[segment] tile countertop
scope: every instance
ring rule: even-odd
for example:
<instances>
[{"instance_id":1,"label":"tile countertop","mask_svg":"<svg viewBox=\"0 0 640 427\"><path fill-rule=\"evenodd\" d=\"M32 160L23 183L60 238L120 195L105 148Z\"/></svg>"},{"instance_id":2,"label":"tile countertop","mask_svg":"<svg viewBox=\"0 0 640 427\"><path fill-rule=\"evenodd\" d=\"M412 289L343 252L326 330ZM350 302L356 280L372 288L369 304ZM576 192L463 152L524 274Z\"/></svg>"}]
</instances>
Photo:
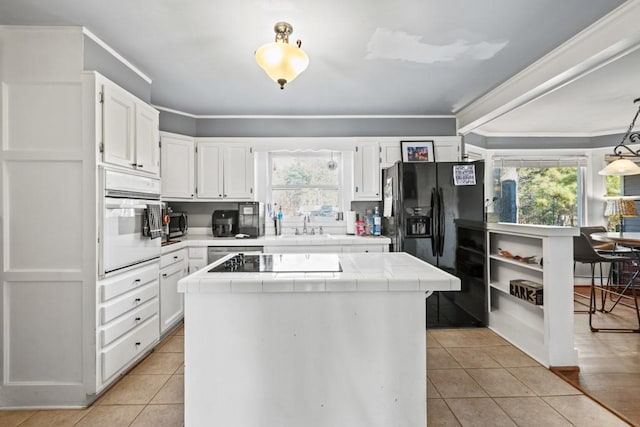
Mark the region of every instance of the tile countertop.
<instances>
[{"instance_id":1,"label":"tile countertop","mask_svg":"<svg viewBox=\"0 0 640 427\"><path fill-rule=\"evenodd\" d=\"M208 234L189 234L173 239L179 241L179 243L170 244L162 247L162 254L186 247L225 246L302 246L325 245L335 246L350 245L387 245L392 242L388 237L382 236L365 236L325 234L321 235L301 235L263 236L256 238L246 238L240 239L232 238L215 238Z\"/></svg>"},{"instance_id":2,"label":"tile countertop","mask_svg":"<svg viewBox=\"0 0 640 427\"><path fill-rule=\"evenodd\" d=\"M344 253L336 254L344 271L337 273L311 273L299 272L277 273L240 273L230 272L210 273L207 268L198 271L178 281L178 291L185 293L242 293L285 292L317 292L402 291L450 291L461 290L460 279L404 252L382 252L380 253ZM279 256L300 256L300 254L284 254ZM225 258L216 262L224 262Z\"/></svg>"}]
</instances>

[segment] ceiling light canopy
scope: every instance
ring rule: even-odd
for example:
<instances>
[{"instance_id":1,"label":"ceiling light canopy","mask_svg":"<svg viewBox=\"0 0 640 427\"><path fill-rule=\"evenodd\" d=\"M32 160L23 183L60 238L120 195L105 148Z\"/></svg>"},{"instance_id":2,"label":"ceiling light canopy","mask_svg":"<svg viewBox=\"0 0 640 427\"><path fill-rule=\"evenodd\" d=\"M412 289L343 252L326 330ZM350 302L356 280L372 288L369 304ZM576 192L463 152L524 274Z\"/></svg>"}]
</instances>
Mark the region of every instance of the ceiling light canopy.
<instances>
[{"instance_id":1,"label":"ceiling light canopy","mask_svg":"<svg viewBox=\"0 0 640 427\"><path fill-rule=\"evenodd\" d=\"M256 62L266 73L270 78L280 85L281 90L288 83L292 81L308 67L309 59L307 55L300 47L302 42L298 39L295 46L289 44L289 36L293 31L291 24L284 22L279 22L274 25L275 37L275 42L265 44L258 48L255 53Z\"/></svg>"},{"instance_id":2,"label":"ceiling light canopy","mask_svg":"<svg viewBox=\"0 0 640 427\"><path fill-rule=\"evenodd\" d=\"M614 148L614 154L619 158L612 162L603 169L598 172L601 175L606 175L623 176L640 174L640 168L637 164L625 157L629 157L640 158L640 150L635 151L623 144L628 137L631 143L636 143L640 142L640 132L631 132L640 113L640 107L639 107L626 133L623 137L621 142ZM633 103L638 103L640 98L636 98ZM628 153L626 156L622 153Z\"/></svg>"}]
</instances>

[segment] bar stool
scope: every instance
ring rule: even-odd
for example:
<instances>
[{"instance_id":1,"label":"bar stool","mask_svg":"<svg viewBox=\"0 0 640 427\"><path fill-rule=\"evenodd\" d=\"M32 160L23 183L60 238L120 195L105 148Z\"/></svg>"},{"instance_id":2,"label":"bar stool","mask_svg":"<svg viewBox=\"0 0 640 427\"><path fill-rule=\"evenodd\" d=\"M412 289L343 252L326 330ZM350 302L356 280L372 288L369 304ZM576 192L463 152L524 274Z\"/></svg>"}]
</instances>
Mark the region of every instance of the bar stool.
<instances>
[{"instance_id":1,"label":"bar stool","mask_svg":"<svg viewBox=\"0 0 640 427\"><path fill-rule=\"evenodd\" d=\"M597 332L601 330L619 330L612 328L594 328L592 322L592 316L596 309L596 289L601 290L601 298L604 298L604 293L610 290L604 287L602 269L600 271L600 286L595 286L595 265L605 262L614 263L629 261L634 259L627 256L621 256L599 253L595 250L586 234L582 233L578 236L574 236L574 266L576 262L590 264L591 270L590 298L589 307L589 325L592 332ZM604 310L604 300L602 300L601 310Z\"/></svg>"}]
</instances>

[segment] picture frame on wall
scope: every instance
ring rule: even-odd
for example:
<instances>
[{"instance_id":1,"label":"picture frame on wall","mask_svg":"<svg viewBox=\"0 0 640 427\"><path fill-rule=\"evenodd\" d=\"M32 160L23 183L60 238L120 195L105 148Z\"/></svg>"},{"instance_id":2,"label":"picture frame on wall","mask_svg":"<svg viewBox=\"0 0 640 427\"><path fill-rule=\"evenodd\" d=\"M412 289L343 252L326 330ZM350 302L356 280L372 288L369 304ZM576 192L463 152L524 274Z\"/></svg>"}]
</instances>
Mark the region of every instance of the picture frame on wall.
<instances>
[{"instance_id":1,"label":"picture frame on wall","mask_svg":"<svg viewBox=\"0 0 640 427\"><path fill-rule=\"evenodd\" d=\"M418 141L401 141L402 162L406 163L419 162L435 162L434 141L432 140L422 140Z\"/></svg>"}]
</instances>

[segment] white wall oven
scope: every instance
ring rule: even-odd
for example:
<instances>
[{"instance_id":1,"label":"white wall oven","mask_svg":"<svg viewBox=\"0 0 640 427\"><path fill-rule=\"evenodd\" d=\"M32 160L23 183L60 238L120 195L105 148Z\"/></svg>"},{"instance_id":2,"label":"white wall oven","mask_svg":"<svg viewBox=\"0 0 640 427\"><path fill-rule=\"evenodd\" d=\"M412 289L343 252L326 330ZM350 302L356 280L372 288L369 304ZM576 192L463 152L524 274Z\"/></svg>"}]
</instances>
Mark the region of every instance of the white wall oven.
<instances>
[{"instance_id":1,"label":"white wall oven","mask_svg":"<svg viewBox=\"0 0 640 427\"><path fill-rule=\"evenodd\" d=\"M101 277L137 264L159 258L161 253L162 216L160 197L160 179L144 177L107 169L103 169L101 186L104 190L102 204L99 233L99 273Z\"/></svg>"}]
</instances>

